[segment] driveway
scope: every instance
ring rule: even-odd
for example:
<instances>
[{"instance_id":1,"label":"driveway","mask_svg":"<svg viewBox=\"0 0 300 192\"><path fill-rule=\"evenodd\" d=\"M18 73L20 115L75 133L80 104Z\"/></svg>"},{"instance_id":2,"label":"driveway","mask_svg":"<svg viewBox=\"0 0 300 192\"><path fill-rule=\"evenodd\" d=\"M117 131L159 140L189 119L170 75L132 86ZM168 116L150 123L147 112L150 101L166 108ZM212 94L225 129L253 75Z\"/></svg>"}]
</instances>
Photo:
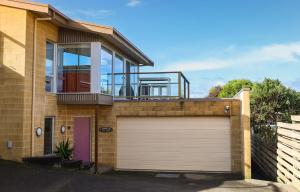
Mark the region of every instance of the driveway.
<instances>
[{"instance_id":1,"label":"driveway","mask_svg":"<svg viewBox=\"0 0 300 192\"><path fill-rule=\"evenodd\" d=\"M152 192L156 191L163 192L175 192L173 191L188 192L206 191L217 192L242 192L253 191L257 192L280 191L294 191L287 186L276 184L270 182L256 181L247 182L242 180L239 180L232 176L220 174L167 174L163 173L159 174L155 173L127 172L114 172L101 175L96 175L83 171L35 167L30 167L26 165L4 161L0 161L0 192L7 192L77 192L81 191L96 192L125 192L127 191L132 192L136 191L141 192Z\"/></svg>"}]
</instances>

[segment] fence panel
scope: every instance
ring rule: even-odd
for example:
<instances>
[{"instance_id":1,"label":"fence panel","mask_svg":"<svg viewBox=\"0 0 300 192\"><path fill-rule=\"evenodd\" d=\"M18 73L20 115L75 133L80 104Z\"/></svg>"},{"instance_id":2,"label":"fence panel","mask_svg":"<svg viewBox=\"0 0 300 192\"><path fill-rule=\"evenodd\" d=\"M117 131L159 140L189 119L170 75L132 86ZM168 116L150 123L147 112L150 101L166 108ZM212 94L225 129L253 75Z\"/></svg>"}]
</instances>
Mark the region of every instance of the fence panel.
<instances>
[{"instance_id":1,"label":"fence panel","mask_svg":"<svg viewBox=\"0 0 300 192\"><path fill-rule=\"evenodd\" d=\"M271 146L266 144L262 139L255 135L252 138L252 155L255 162L265 174L271 178L283 183L290 184L294 185L296 188L300 189L300 116L292 116L292 124L277 122L277 146Z\"/></svg>"}]
</instances>

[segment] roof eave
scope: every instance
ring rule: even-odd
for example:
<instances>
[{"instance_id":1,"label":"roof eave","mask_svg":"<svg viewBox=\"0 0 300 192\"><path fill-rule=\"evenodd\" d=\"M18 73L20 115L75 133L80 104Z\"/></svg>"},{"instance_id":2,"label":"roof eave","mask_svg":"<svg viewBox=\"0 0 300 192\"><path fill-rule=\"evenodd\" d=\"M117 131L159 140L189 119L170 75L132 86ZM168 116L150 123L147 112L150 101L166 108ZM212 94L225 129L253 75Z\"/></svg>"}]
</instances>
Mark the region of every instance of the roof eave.
<instances>
[{"instance_id":1,"label":"roof eave","mask_svg":"<svg viewBox=\"0 0 300 192\"><path fill-rule=\"evenodd\" d=\"M75 21L71 19L49 4L45 4L23 0L1 0L0 5L2 5L22 9L44 14L50 17L55 21L63 25L74 29L87 31L90 32L110 35L116 40L125 45L144 62L140 64L150 66L154 66L154 62L149 58L139 49L131 42L118 31L112 27L99 25L80 21Z\"/></svg>"}]
</instances>

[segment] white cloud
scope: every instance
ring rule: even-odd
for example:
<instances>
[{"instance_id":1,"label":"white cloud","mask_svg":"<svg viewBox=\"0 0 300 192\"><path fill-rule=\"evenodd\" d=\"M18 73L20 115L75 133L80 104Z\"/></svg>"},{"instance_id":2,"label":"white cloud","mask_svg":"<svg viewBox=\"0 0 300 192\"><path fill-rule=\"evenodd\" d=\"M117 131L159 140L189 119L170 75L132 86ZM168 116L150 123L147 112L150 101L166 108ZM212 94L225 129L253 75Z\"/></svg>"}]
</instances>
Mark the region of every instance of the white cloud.
<instances>
[{"instance_id":1,"label":"white cloud","mask_svg":"<svg viewBox=\"0 0 300 192\"><path fill-rule=\"evenodd\" d=\"M224 68L241 65L252 65L265 64L279 62L283 63L294 62L300 62L300 42L292 42L294 43L282 44L275 44L254 48L247 51L238 51L237 47L230 48L231 51L236 50L230 57L224 58L212 58L201 60L196 60L180 61L173 63L167 64L165 70L195 71L207 70L211 70ZM229 51L227 47L224 52Z\"/></svg>"},{"instance_id":2,"label":"white cloud","mask_svg":"<svg viewBox=\"0 0 300 192\"><path fill-rule=\"evenodd\" d=\"M141 3L141 0L129 0L127 4L127 6L131 7L135 7Z\"/></svg>"}]
</instances>

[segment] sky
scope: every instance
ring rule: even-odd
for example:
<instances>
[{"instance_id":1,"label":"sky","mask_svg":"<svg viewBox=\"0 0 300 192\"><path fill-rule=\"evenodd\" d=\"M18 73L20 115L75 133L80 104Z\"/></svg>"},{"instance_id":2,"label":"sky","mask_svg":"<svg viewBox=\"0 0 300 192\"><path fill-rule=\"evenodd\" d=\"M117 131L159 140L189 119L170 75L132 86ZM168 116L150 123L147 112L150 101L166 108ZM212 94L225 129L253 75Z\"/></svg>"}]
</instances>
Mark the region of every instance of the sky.
<instances>
[{"instance_id":1,"label":"sky","mask_svg":"<svg viewBox=\"0 0 300 192\"><path fill-rule=\"evenodd\" d=\"M266 77L280 80L287 86L300 91L300 0L253 0L249 1L243 0L88 0L84 1L76 0L42 0L38 2L49 3L70 17L76 19L106 25L113 26L124 35L154 61L156 67L147 67L143 71L183 71L191 84L191 97L206 97L211 86L222 85L233 79L249 79L253 81L261 81Z\"/></svg>"}]
</instances>

